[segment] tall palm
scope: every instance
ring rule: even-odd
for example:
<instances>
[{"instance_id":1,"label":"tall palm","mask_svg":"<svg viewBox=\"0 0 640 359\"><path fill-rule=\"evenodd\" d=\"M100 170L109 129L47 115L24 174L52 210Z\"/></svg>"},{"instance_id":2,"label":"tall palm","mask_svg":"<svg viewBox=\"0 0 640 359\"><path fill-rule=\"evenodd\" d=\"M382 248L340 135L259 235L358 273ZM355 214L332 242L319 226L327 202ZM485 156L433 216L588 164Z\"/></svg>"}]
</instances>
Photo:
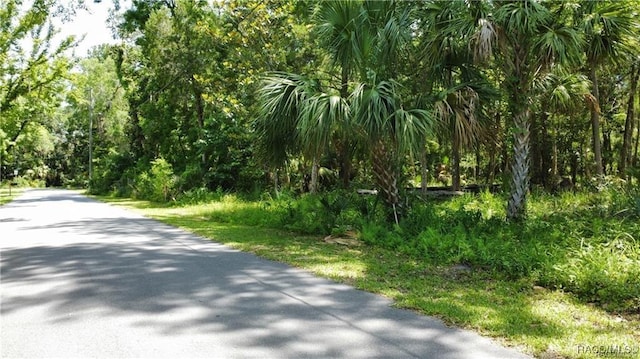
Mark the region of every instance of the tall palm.
<instances>
[{"instance_id":1,"label":"tall palm","mask_svg":"<svg viewBox=\"0 0 640 359\"><path fill-rule=\"evenodd\" d=\"M314 157L318 155L337 131L343 131L360 142L370 153L377 186L388 206L392 208L396 220L401 202L398 187L401 154L421 141L425 135L431 118L427 112L419 109L407 110L401 87L396 81L397 61L400 52L411 38L410 15L410 6L401 2L347 1L325 1L319 4L321 13L337 15L341 29L322 21L320 33L327 37L322 43L329 48L335 62L341 63L343 76L347 68L347 76L351 71L358 76L348 97L349 87L341 76L339 96L323 91L318 83L312 83L300 75L284 74L268 78L260 92L261 114L257 127L265 147L280 159L286 158L287 151L294 150L277 138L279 133L298 139L297 145L312 150Z\"/></svg>"},{"instance_id":2,"label":"tall palm","mask_svg":"<svg viewBox=\"0 0 640 359\"><path fill-rule=\"evenodd\" d=\"M399 96L398 84L391 80L382 80L372 83L358 85L352 95L352 105L353 123L360 133L359 137L370 154L377 187L382 193L384 201L393 211L394 218L397 223L399 209L401 202L398 183L401 166L401 156L408 151L415 151L429 131L432 120L430 113L421 109L406 110Z\"/></svg>"},{"instance_id":3,"label":"tall palm","mask_svg":"<svg viewBox=\"0 0 640 359\"><path fill-rule=\"evenodd\" d=\"M451 163L452 175L452 189L457 192L461 187L460 165L461 153L461 148L468 148L475 144L481 133L482 129L478 114L479 98L478 93L470 86L463 85L444 90L440 96L442 98L435 102L435 118L438 124L438 130L451 138L452 152L451 151L452 159Z\"/></svg>"},{"instance_id":4,"label":"tall palm","mask_svg":"<svg viewBox=\"0 0 640 359\"><path fill-rule=\"evenodd\" d=\"M356 63L360 83L356 87L352 95L352 104L354 116L353 122L361 132L360 139L369 152L377 187L381 190L386 203L393 211L394 219L398 221L398 210L401 205L400 195L398 189L402 158L407 150L416 150L418 145L422 143L432 121L429 113L420 109L407 110L407 101L397 80L399 68L398 61L412 39L413 5L398 1L365 1L361 5L365 20L357 45L362 47L359 51L361 61Z\"/></svg>"},{"instance_id":5,"label":"tall palm","mask_svg":"<svg viewBox=\"0 0 640 359\"><path fill-rule=\"evenodd\" d=\"M615 62L624 57L623 53L632 51L628 46L633 38L638 36L638 28L640 28L640 20L635 12L637 8L637 1L619 0L595 1L581 0L575 15L575 21L579 24L581 32L585 34L584 53L586 54L588 75L592 83L593 88L592 93L599 104L600 98L597 69L607 61ZM604 176L604 170L600 137L600 114L595 105L591 111L591 118L593 145L597 175Z\"/></svg>"},{"instance_id":6,"label":"tall palm","mask_svg":"<svg viewBox=\"0 0 640 359\"><path fill-rule=\"evenodd\" d=\"M620 174L623 178L627 177L626 171L627 167L632 164L631 146L632 144L632 135L634 130L635 114L635 98L640 80L640 57L636 57L632 63L629 73L629 78L630 78L626 117L624 129L623 142L620 155L621 154L619 170Z\"/></svg>"},{"instance_id":7,"label":"tall palm","mask_svg":"<svg viewBox=\"0 0 640 359\"><path fill-rule=\"evenodd\" d=\"M347 127L343 122L348 119L349 108L346 101L339 96L322 92L319 81L309 79L299 75L286 73L272 73L264 79L258 95L261 105L260 114L255 124L258 135L261 152L270 163L277 166L283 164L290 155L301 152L312 158L312 172L310 189L313 193L317 190L319 159L328 145L333 133L340 127Z\"/></svg>"},{"instance_id":8,"label":"tall palm","mask_svg":"<svg viewBox=\"0 0 640 359\"><path fill-rule=\"evenodd\" d=\"M538 115L533 121L533 132L534 144L533 159L534 165L533 174L534 180L548 188L555 184L549 181L556 178L557 172L556 134L549 129L554 128L552 114L569 116L570 118L583 109L585 104L589 108L598 105L590 91L591 83L585 75L572 71L561 66L555 66L552 71L536 81L534 85L539 108Z\"/></svg>"},{"instance_id":9,"label":"tall palm","mask_svg":"<svg viewBox=\"0 0 640 359\"><path fill-rule=\"evenodd\" d=\"M474 10L482 8L477 3L454 0L425 2L419 10L419 27L421 34L417 51L420 55L420 75L424 78L426 86L422 88L422 92L436 94L428 101L435 102L435 116L441 134L449 138L451 143L452 190L459 190L461 185L460 174L460 165L461 151L479 143L484 131L484 116L482 116L481 105L497 95L493 88L481 74L478 64L474 63L473 52L468 43L477 36L476 29L477 19Z\"/></svg>"},{"instance_id":10,"label":"tall palm","mask_svg":"<svg viewBox=\"0 0 640 359\"><path fill-rule=\"evenodd\" d=\"M339 67L341 72L339 88L341 97L346 100L350 95L349 83L354 82L352 89L359 83L367 83L375 87L373 77L389 79L395 78L397 65L396 61L400 50L410 40L411 12L412 6L395 1L378 2L380 1L342 0L340 1L323 1L318 4L315 18L317 22L316 31L323 47L329 51L333 67ZM338 131L334 142L340 158L344 185L347 186L353 146L353 134L349 131Z\"/></svg>"},{"instance_id":11,"label":"tall palm","mask_svg":"<svg viewBox=\"0 0 640 359\"><path fill-rule=\"evenodd\" d=\"M555 63L568 62L578 60L582 42L578 32L573 29L548 7L554 4L528 0L488 2L486 11L478 21L477 35L474 39L473 45L480 60L489 58L493 54L496 58L497 64L505 79L503 85L508 96L509 108L512 117L514 138L514 154L511 172L511 191L507 205L507 217L512 220L520 220L526 216L526 204L530 178L530 136L532 87L535 79L547 73Z\"/></svg>"}]
</instances>

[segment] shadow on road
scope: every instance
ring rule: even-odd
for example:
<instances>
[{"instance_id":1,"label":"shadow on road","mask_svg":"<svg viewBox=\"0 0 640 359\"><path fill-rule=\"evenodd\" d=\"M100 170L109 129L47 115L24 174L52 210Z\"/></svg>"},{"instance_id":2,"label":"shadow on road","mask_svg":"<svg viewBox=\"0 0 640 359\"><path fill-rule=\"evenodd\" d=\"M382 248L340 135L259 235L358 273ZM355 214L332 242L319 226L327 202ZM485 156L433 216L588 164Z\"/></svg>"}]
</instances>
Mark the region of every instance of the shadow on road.
<instances>
[{"instance_id":1,"label":"shadow on road","mask_svg":"<svg viewBox=\"0 0 640 359\"><path fill-rule=\"evenodd\" d=\"M268 261L209 242L148 219L106 218L105 219L69 221L42 227L22 227L25 231L47 229L91 239L58 246L41 245L23 248L7 248L2 250L1 274L4 287L44 284L43 290L26 292L11 291L3 293L1 313L4 317L38 305L47 308L48 322L53 324L79 320L89 313L106 317L129 316L136 318L134 326L150 328L162 335L203 334L214 335L250 353L259 353L264 348L278 348L280 357L386 357L390 356L423 357L427 352L442 358L461 356L451 342L464 342L467 333L446 328L436 321L419 317L411 313L389 308L389 302L384 299L315 277L278 263ZM373 346L373 341L384 343L383 349Z\"/></svg>"}]
</instances>

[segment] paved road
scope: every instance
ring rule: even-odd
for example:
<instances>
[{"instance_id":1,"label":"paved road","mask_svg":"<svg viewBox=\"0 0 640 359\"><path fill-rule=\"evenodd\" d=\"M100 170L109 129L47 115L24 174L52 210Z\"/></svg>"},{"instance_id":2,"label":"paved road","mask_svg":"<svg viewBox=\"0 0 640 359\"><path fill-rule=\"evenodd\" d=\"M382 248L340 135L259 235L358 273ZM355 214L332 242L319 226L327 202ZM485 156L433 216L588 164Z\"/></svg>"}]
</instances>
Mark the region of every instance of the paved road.
<instances>
[{"instance_id":1,"label":"paved road","mask_svg":"<svg viewBox=\"0 0 640 359\"><path fill-rule=\"evenodd\" d=\"M252 358L525 358L522 354L502 347L473 333L445 327L438 321L406 311L391 308L389 300L312 276L306 272L240 252L118 208L92 200L71 191L53 190L30 190L13 202L0 208L1 309L0 313L1 333L0 352L2 357L119 358Z\"/></svg>"}]
</instances>

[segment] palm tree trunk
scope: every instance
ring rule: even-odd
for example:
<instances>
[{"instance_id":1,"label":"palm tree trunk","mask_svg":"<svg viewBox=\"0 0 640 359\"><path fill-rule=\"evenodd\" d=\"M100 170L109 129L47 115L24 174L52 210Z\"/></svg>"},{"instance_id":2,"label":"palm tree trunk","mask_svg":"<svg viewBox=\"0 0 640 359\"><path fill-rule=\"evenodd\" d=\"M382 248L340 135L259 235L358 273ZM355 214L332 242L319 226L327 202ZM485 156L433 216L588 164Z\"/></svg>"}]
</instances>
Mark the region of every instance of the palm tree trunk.
<instances>
[{"instance_id":1,"label":"palm tree trunk","mask_svg":"<svg viewBox=\"0 0 640 359\"><path fill-rule=\"evenodd\" d=\"M421 176L421 190L422 194L426 194L428 185L427 178L428 174L427 161L427 152L426 145L423 144L422 148L420 152L420 156Z\"/></svg>"},{"instance_id":2,"label":"palm tree trunk","mask_svg":"<svg viewBox=\"0 0 640 359\"><path fill-rule=\"evenodd\" d=\"M339 175L342 182L343 188L347 189L350 185L351 174L352 170L352 164L351 157L352 153L348 138L343 138L335 141L335 148L337 155L339 163Z\"/></svg>"},{"instance_id":3,"label":"palm tree trunk","mask_svg":"<svg viewBox=\"0 0 640 359\"><path fill-rule=\"evenodd\" d=\"M311 181L309 191L310 189L310 193L316 193L318 189L318 179L319 165L318 161L317 156L314 156L312 163Z\"/></svg>"},{"instance_id":4,"label":"palm tree trunk","mask_svg":"<svg viewBox=\"0 0 640 359\"><path fill-rule=\"evenodd\" d=\"M595 64L591 64L590 69L590 78L593 84L593 96L595 97L597 106L593 106L591 110L592 137L597 175L600 177L604 177L604 172L602 158L602 154L600 138L600 122L599 105L600 101L599 96L599 90L598 81Z\"/></svg>"},{"instance_id":5,"label":"palm tree trunk","mask_svg":"<svg viewBox=\"0 0 640 359\"><path fill-rule=\"evenodd\" d=\"M481 175L481 159L482 161L480 143L478 143L475 149L475 157L474 178L474 183L479 183L478 179Z\"/></svg>"},{"instance_id":6,"label":"palm tree trunk","mask_svg":"<svg viewBox=\"0 0 640 359\"><path fill-rule=\"evenodd\" d=\"M530 112L525 106L520 106L515 115L514 122L515 126L514 143L514 155L512 167L512 176L511 191L507 206L507 219L518 221L524 219L526 212L526 207L527 195L529 188L529 174L530 130L530 126L529 122Z\"/></svg>"},{"instance_id":7,"label":"palm tree trunk","mask_svg":"<svg viewBox=\"0 0 640 359\"><path fill-rule=\"evenodd\" d=\"M640 119L638 122L638 128L639 130L636 137L634 153L632 157L632 159L631 164L634 166L638 165L639 159L638 157L640 140Z\"/></svg>"},{"instance_id":8,"label":"palm tree trunk","mask_svg":"<svg viewBox=\"0 0 640 359\"><path fill-rule=\"evenodd\" d=\"M635 95L640 75L640 70L638 67L637 63L633 63L631 70L631 80L629 96L625 124L622 149L621 150L621 156L619 168L620 175L624 178L626 178L626 169L629 164L630 166L631 154L631 150L632 134L634 129L635 115Z\"/></svg>"},{"instance_id":9,"label":"palm tree trunk","mask_svg":"<svg viewBox=\"0 0 640 359\"><path fill-rule=\"evenodd\" d=\"M397 184L397 175L394 164L394 157L392 151L389 151L382 141L378 141L374 147L372 153L373 157L372 160L374 176L378 189L382 192L384 201L393 212L395 222L398 223L398 212L400 205L400 196Z\"/></svg>"},{"instance_id":10,"label":"palm tree trunk","mask_svg":"<svg viewBox=\"0 0 640 359\"><path fill-rule=\"evenodd\" d=\"M350 142L347 138L343 138L337 142L339 142L339 146L335 146L338 153L338 159L340 162L340 175L344 189L349 188L352 168L352 152ZM340 97L346 100L349 96L348 88L349 72L349 64L343 64L342 67L341 76Z\"/></svg>"},{"instance_id":11,"label":"palm tree trunk","mask_svg":"<svg viewBox=\"0 0 640 359\"><path fill-rule=\"evenodd\" d=\"M554 135L552 141L552 152L551 165L551 169L552 179L556 180L555 179L558 175L558 149L557 140L555 134Z\"/></svg>"},{"instance_id":12,"label":"palm tree trunk","mask_svg":"<svg viewBox=\"0 0 640 359\"><path fill-rule=\"evenodd\" d=\"M275 169L275 170L273 173L273 178L274 192L277 200L279 197L279 169Z\"/></svg>"},{"instance_id":13,"label":"palm tree trunk","mask_svg":"<svg viewBox=\"0 0 640 359\"><path fill-rule=\"evenodd\" d=\"M541 129L540 127L541 135L540 141L541 153L541 168L542 182L545 188L549 189L551 186L553 181L550 181L554 178L550 174L554 171L552 170L553 164L553 150L552 145L550 139L550 135L548 127L548 114L544 111L541 116Z\"/></svg>"},{"instance_id":14,"label":"palm tree trunk","mask_svg":"<svg viewBox=\"0 0 640 359\"><path fill-rule=\"evenodd\" d=\"M538 121L538 117L534 115L531 119L530 137L531 145L531 151L530 155L531 169L530 180L533 185L544 185L543 165L542 164L543 152L541 140L542 136L541 131L540 121ZM545 108L544 103L541 108Z\"/></svg>"},{"instance_id":15,"label":"palm tree trunk","mask_svg":"<svg viewBox=\"0 0 640 359\"><path fill-rule=\"evenodd\" d=\"M488 184L493 185L495 180L496 174L498 167L497 158L500 147L504 147L504 143L502 143L501 139L502 138L498 135L502 133L501 118L500 111L495 111L495 125L493 129L495 135L495 139L490 142L491 144L489 163L487 170L487 176L486 180Z\"/></svg>"},{"instance_id":16,"label":"palm tree trunk","mask_svg":"<svg viewBox=\"0 0 640 359\"><path fill-rule=\"evenodd\" d=\"M452 146L452 191L459 191L460 189L460 140L457 132L454 127L453 131Z\"/></svg>"}]
</instances>

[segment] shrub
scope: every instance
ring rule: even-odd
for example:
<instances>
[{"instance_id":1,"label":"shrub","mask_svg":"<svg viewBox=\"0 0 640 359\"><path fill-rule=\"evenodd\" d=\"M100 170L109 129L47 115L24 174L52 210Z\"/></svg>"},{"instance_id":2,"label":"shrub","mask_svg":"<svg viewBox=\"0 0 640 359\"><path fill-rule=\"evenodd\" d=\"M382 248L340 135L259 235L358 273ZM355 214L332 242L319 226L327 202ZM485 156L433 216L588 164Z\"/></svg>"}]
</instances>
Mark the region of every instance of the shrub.
<instances>
[{"instance_id":1,"label":"shrub","mask_svg":"<svg viewBox=\"0 0 640 359\"><path fill-rule=\"evenodd\" d=\"M145 199L157 202L166 202L171 199L175 199L176 185L177 181L171 165L161 157L151 162L151 169L138 174L135 179L135 188L134 195L136 198Z\"/></svg>"},{"instance_id":2,"label":"shrub","mask_svg":"<svg viewBox=\"0 0 640 359\"><path fill-rule=\"evenodd\" d=\"M206 203L214 201L220 200L222 194L218 192L212 192L207 189L208 188L200 187L198 188L194 188L180 194L178 198L178 204L191 205Z\"/></svg>"}]
</instances>

